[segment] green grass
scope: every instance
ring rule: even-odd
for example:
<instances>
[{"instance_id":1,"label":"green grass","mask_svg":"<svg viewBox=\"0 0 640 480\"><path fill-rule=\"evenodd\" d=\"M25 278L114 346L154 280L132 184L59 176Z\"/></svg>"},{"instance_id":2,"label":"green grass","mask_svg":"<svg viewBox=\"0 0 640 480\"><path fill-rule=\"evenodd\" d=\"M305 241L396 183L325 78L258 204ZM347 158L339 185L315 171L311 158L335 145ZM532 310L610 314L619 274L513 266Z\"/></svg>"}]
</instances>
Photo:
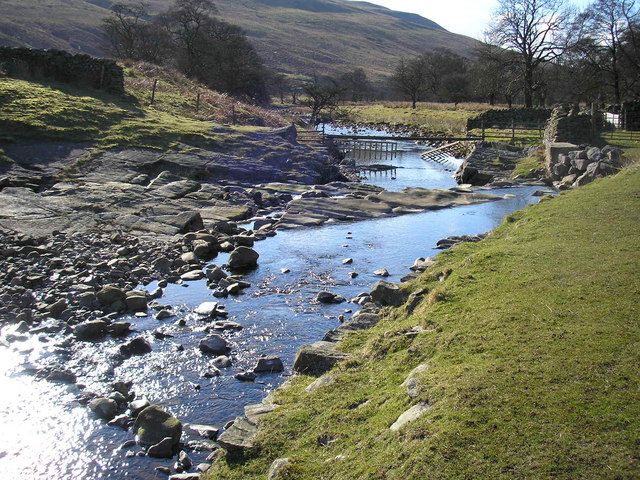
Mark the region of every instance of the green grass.
<instances>
[{"instance_id":1,"label":"green grass","mask_svg":"<svg viewBox=\"0 0 640 480\"><path fill-rule=\"evenodd\" d=\"M512 173L512 178L518 177L527 178L533 176L537 172L538 172L545 167L545 154L543 150L539 148L535 153L528 157L523 158L518 161Z\"/></svg>"},{"instance_id":2,"label":"green grass","mask_svg":"<svg viewBox=\"0 0 640 480\"><path fill-rule=\"evenodd\" d=\"M536 145L541 143L543 134L540 130L534 129L520 129L513 131L509 128L505 129L485 129L485 137L486 141L495 142L503 142L512 144L523 147ZM479 129L474 129L468 133L471 135L481 136L483 132Z\"/></svg>"},{"instance_id":3,"label":"green grass","mask_svg":"<svg viewBox=\"0 0 640 480\"><path fill-rule=\"evenodd\" d=\"M236 119L239 124L258 121L267 126L280 126L286 123L279 115L261 108L244 104L212 91L174 72L143 64L129 64L125 70L126 96L112 95L92 89L59 83L41 83L0 77L0 139L7 141L26 139L48 139L95 143L100 148L127 146L167 149L180 142L196 145L209 145L223 138L212 131L215 125L232 122L232 108L236 108ZM262 129L252 125L239 125L223 137L232 138L235 131L238 135ZM150 105L151 85L154 78L159 80L155 103ZM200 110L196 111L196 94L199 90L201 94Z\"/></svg>"},{"instance_id":4,"label":"green grass","mask_svg":"<svg viewBox=\"0 0 640 480\"><path fill-rule=\"evenodd\" d=\"M387 124L414 127L431 132L443 132L453 134L461 134L465 132L467 119L488 109L490 107L479 104L460 104L457 108L452 104L420 103L414 111L409 103L395 102L388 102L383 104L349 105L350 117L356 122L378 124L382 123Z\"/></svg>"},{"instance_id":5,"label":"green grass","mask_svg":"<svg viewBox=\"0 0 640 480\"><path fill-rule=\"evenodd\" d=\"M400 309L393 311L374 329L352 335L343 341L340 348L352 353L354 359L335 368L336 382L309 395L303 390L313 379L306 376L295 376L289 386L274 395L281 407L268 416L260 431L260 454L239 463L222 459L215 463L207 479L264 479L274 458L291 457L293 464L285 478L299 480L412 479L631 479L640 477L640 308L637 301L640 296L640 168L632 167L616 175L566 193L513 214L484 242L460 246L439 256L436 264L410 288L428 287L433 293L409 316ZM388 427L416 401L429 401L434 409L396 434ZM421 375L418 399L410 400L401 384L412 368L425 362L430 368ZM414 340L401 333L415 326L425 328ZM326 447L318 444L322 435L336 439ZM437 282L438 272L452 270L445 282ZM358 409L349 408L362 401L368 402Z\"/></svg>"}]
</instances>

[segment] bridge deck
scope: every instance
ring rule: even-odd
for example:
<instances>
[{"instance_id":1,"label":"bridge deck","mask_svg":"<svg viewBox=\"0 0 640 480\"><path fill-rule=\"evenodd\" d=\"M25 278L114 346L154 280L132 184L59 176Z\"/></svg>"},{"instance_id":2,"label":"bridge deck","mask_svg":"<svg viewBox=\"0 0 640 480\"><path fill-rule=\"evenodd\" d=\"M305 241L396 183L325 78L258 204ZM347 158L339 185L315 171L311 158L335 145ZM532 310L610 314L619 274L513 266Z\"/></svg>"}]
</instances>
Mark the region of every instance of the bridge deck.
<instances>
[{"instance_id":1,"label":"bridge deck","mask_svg":"<svg viewBox=\"0 0 640 480\"><path fill-rule=\"evenodd\" d=\"M406 137L398 136L372 136L350 135L338 135L328 134L324 136L327 138L337 140L341 140L372 141L376 140L385 141L406 141L445 142L449 143L459 141L478 141L482 140L482 137L476 136L444 137L440 136L410 136Z\"/></svg>"}]
</instances>

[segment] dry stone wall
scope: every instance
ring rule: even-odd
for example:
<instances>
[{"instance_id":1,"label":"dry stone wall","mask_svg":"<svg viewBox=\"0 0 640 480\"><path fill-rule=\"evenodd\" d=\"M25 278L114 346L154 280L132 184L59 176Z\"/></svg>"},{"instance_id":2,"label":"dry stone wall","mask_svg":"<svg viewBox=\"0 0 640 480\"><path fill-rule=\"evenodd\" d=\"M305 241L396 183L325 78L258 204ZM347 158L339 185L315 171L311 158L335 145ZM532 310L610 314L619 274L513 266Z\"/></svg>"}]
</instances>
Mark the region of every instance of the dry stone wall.
<instances>
[{"instance_id":1,"label":"dry stone wall","mask_svg":"<svg viewBox=\"0 0 640 480\"><path fill-rule=\"evenodd\" d=\"M41 80L49 80L100 89L113 93L119 94L124 93L124 74L122 68L113 60L96 58L82 54L73 54L58 50L43 50L24 48L0 47L0 72L4 75L14 78Z\"/></svg>"}]
</instances>

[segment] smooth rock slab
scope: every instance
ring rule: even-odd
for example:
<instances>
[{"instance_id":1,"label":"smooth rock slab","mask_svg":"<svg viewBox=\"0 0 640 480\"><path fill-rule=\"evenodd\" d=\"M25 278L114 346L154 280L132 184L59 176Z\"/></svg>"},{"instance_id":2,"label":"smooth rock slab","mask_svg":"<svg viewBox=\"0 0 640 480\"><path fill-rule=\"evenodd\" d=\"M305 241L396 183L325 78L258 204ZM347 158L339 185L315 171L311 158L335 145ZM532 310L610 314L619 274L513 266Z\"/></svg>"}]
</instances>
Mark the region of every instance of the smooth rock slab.
<instances>
[{"instance_id":1,"label":"smooth rock slab","mask_svg":"<svg viewBox=\"0 0 640 480\"><path fill-rule=\"evenodd\" d=\"M433 407L427 403L423 402L413 406L402 414L390 427L390 431L398 431L405 426L405 425L418 419Z\"/></svg>"},{"instance_id":2,"label":"smooth rock slab","mask_svg":"<svg viewBox=\"0 0 640 480\"><path fill-rule=\"evenodd\" d=\"M242 416L235 419L231 427L224 431L218 438L219 445L230 453L239 454L255 448L254 440L258 430L257 425L246 418L247 417Z\"/></svg>"},{"instance_id":3,"label":"smooth rock slab","mask_svg":"<svg viewBox=\"0 0 640 480\"><path fill-rule=\"evenodd\" d=\"M174 442L171 437L167 437L163 439L163 440L156 444L151 446L147 451L147 455L154 458L171 458L173 455Z\"/></svg>"},{"instance_id":4,"label":"smooth rock slab","mask_svg":"<svg viewBox=\"0 0 640 480\"><path fill-rule=\"evenodd\" d=\"M337 363L348 358L347 354L337 351L335 344L330 342L320 341L312 344L303 346L298 352L295 359L293 368L295 372L313 375L321 375L329 370Z\"/></svg>"}]
</instances>

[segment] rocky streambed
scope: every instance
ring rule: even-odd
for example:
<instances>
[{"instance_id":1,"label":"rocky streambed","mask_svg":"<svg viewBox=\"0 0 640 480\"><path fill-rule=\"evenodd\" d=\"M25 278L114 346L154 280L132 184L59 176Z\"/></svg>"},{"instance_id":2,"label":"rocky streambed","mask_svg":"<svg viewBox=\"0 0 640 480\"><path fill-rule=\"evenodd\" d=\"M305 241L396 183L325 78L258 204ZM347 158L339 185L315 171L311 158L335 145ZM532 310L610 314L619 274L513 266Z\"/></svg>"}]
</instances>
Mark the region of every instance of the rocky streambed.
<instances>
[{"instance_id":1,"label":"rocky streambed","mask_svg":"<svg viewBox=\"0 0 640 480\"><path fill-rule=\"evenodd\" d=\"M123 152L107 154L66 181L47 186L45 181L14 183L2 189L0 257L4 267L0 273L1 387L8 392L0 401L5 427L0 444L0 465L9 478L148 478L185 471L194 477L215 459L220 448L239 449L264 412L273 407L261 402L295 370L319 369L313 350L332 351L333 342L350 329L365 328L377 322L378 307L395 301L393 296L370 294L373 285L382 279L393 287L410 273L410 265L426 266L440 239L454 235L476 235L490 230L508 213L536 200L533 186L471 194L448 190L391 192L394 180L378 181L376 187L347 183L337 168L319 154L317 165L301 184L299 167L291 166L284 178L255 175L255 184L238 174L213 175L208 153L181 153L178 157L142 151L130 163ZM396 161L405 163L406 182L417 187L454 187L450 174L410 153ZM225 212L238 208L246 209L237 218L253 221L235 224ZM461 237L439 244L445 246L476 237ZM304 344L311 355L295 355ZM316 186L305 185L323 180L335 182Z\"/></svg>"}]
</instances>

